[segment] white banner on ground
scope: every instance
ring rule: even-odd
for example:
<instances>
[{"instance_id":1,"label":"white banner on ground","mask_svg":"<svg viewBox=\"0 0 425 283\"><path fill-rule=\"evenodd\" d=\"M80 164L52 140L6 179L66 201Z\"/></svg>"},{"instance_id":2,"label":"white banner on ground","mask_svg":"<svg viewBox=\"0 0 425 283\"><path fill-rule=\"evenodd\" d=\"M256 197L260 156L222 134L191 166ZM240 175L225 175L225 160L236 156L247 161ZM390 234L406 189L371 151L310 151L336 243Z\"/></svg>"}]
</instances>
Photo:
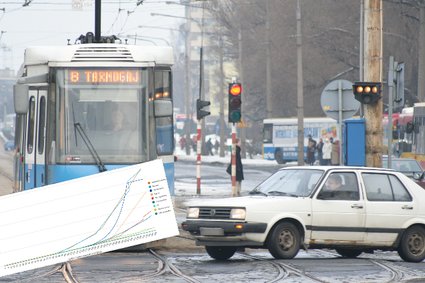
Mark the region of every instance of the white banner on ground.
<instances>
[{"instance_id":1,"label":"white banner on ground","mask_svg":"<svg viewBox=\"0 0 425 283\"><path fill-rule=\"evenodd\" d=\"M178 229L162 161L157 160L148 162L43 187L32 190L0 197L0 277L11 274L110 251L178 235Z\"/></svg>"}]
</instances>

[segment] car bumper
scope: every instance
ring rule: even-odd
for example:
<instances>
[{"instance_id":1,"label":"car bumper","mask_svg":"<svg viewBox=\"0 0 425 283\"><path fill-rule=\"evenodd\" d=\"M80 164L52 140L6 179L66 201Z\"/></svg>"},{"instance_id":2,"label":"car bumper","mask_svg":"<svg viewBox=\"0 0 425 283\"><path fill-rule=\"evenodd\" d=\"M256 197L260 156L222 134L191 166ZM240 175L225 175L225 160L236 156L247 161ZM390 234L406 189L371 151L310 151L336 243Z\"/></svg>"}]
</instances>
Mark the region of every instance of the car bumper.
<instances>
[{"instance_id":1,"label":"car bumper","mask_svg":"<svg viewBox=\"0 0 425 283\"><path fill-rule=\"evenodd\" d=\"M252 234L261 234L265 232L268 224L264 223L231 222L223 221L186 221L181 224L183 230L190 232L191 235L195 236L197 245L220 246L260 246L264 243L255 241L246 236Z\"/></svg>"}]
</instances>

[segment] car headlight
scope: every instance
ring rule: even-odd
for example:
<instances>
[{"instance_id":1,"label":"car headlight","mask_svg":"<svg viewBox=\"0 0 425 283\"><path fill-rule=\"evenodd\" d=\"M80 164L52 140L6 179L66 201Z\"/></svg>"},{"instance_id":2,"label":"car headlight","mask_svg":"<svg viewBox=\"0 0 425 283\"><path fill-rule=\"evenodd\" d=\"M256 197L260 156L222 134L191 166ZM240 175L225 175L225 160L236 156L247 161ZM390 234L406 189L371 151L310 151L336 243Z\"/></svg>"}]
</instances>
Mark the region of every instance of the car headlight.
<instances>
[{"instance_id":1,"label":"car headlight","mask_svg":"<svg viewBox=\"0 0 425 283\"><path fill-rule=\"evenodd\" d=\"M230 212L230 218L233 219L237 219L244 220L246 216L246 212L245 208L232 208Z\"/></svg>"},{"instance_id":2,"label":"car headlight","mask_svg":"<svg viewBox=\"0 0 425 283\"><path fill-rule=\"evenodd\" d=\"M197 207L189 207L187 211L187 218L198 218L199 216L199 208Z\"/></svg>"}]
</instances>

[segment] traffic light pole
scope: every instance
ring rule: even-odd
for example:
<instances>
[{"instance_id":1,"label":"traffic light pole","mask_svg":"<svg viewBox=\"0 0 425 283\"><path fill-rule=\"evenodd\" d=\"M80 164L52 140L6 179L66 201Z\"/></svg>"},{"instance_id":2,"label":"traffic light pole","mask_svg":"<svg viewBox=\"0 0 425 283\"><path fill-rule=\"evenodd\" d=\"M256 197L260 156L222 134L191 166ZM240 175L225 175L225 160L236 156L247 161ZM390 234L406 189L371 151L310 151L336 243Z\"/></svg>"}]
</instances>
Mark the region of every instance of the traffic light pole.
<instances>
[{"instance_id":1,"label":"traffic light pole","mask_svg":"<svg viewBox=\"0 0 425 283\"><path fill-rule=\"evenodd\" d=\"M196 171L197 183L197 187L196 191L197 195L200 195L201 193L201 146L202 148L201 139L201 127L202 129L201 121L199 118L197 121L197 147L196 145L197 151Z\"/></svg>"},{"instance_id":2,"label":"traffic light pole","mask_svg":"<svg viewBox=\"0 0 425 283\"><path fill-rule=\"evenodd\" d=\"M235 197L238 195L237 189L236 186L236 124L234 123L232 123L232 144L231 163L231 172L232 192L232 196Z\"/></svg>"}]
</instances>

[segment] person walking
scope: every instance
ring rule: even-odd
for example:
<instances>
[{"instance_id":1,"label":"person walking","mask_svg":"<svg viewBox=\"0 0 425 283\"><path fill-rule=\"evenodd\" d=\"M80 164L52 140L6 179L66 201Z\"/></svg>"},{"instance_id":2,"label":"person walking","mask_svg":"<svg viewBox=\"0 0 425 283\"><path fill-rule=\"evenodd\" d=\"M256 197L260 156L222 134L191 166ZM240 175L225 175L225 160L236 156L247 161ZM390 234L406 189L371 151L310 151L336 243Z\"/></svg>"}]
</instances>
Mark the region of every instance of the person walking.
<instances>
[{"instance_id":1,"label":"person walking","mask_svg":"<svg viewBox=\"0 0 425 283\"><path fill-rule=\"evenodd\" d=\"M323 157L322 155L323 165L330 165L332 149L332 145L329 140L329 139L326 138L324 143L322 151L323 151Z\"/></svg>"},{"instance_id":2,"label":"person walking","mask_svg":"<svg viewBox=\"0 0 425 283\"><path fill-rule=\"evenodd\" d=\"M206 144L206 146L207 154L212 156L214 155L212 149L213 149L213 145L211 139L212 138L209 138Z\"/></svg>"},{"instance_id":3,"label":"person walking","mask_svg":"<svg viewBox=\"0 0 425 283\"><path fill-rule=\"evenodd\" d=\"M236 139L236 185L236 192L237 196L240 196L241 190L241 185L243 179L244 181L243 167L241 159L241 152L240 143L239 139ZM227 171L228 174L231 175L231 160L230 163L226 171Z\"/></svg>"},{"instance_id":4,"label":"person walking","mask_svg":"<svg viewBox=\"0 0 425 283\"><path fill-rule=\"evenodd\" d=\"M315 156L316 146L317 142L313 139L311 135L308 135L307 155L307 163L310 165L314 165L315 160Z\"/></svg>"},{"instance_id":5,"label":"person walking","mask_svg":"<svg viewBox=\"0 0 425 283\"><path fill-rule=\"evenodd\" d=\"M320 165L324 165L323 162L323 149L324 143L322 138L320 138L318 143L316 147L318 156L319 164Z\"/></svg>"},{"instance_id":6,"label":"person walking","mask_svg":"<svg viewBox=\"0 0 425 283\"><path fill-rule=\"evenodd\" d=\"M332 144L331 162L332 165L339 165L339 154L340 156L339 147L339 142L338 140L334 140Z\"/></svg>"}]
</instances>

